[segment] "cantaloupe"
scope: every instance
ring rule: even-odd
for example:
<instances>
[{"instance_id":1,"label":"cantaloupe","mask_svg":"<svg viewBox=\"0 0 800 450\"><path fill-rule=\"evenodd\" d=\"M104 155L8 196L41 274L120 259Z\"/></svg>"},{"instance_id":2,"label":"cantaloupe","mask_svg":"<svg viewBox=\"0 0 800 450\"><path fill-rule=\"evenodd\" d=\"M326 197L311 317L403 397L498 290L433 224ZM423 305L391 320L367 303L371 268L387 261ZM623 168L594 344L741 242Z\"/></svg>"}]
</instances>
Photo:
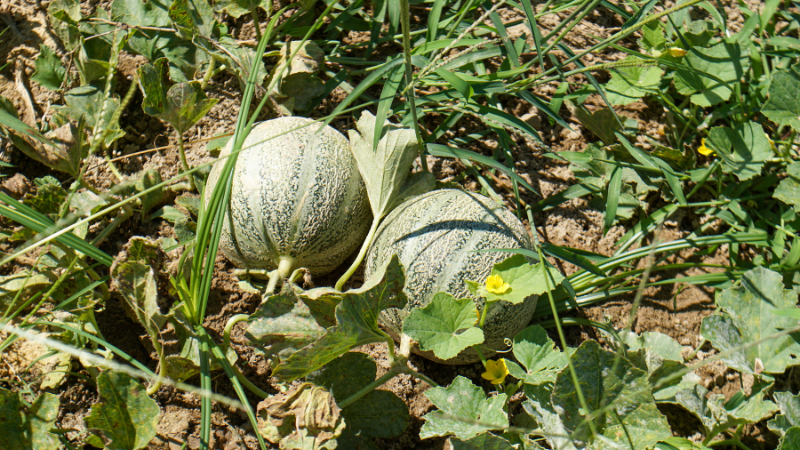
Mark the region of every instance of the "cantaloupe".
<instances>
[{"instance_id":1,"label":"cantaloupe","mask_svg":"<svg viewBox=\"0 0 800 450\"><path fill-rule=\"evenodd\" d=\"M295 268L306 267L313 275L324 275L338 266L360 246L370 226L372 217L365 186L346 138L333 128L315 123L310 119L298 117L283 117L263 122L254 127L244 142L233 173L231 195L219 247L225 256L239 268L272 270L280 268L280 276L287 277ZM205 202L209 200L225 161L221 159L211 171L205 191ZM230 154L232 142L221 150L221 157Z\"/></svg>"},{"instance_id":2,"label":"cantaloupe","mask_svg":"<svg viewBox=\"0 0 800 450\"><path fill-rule=\"evenodd\" d=\"M530 240L522 223L506 208L479 194L455 189L435 190L407 201L391 212L379 228L368 254L365 266L365 280L396 252L405 269L406 277L405 291L409 301L405 308L385 310L381 317L382 323L392 337L398 340L402 330L402 323L412 309L424 307L437 292L447 292L457 298L472 297L463 280L484 282L495 264L511 256L504 252L477 252L473 250L499 248L531 248ZM532 296L517 305L501 301L489 311L484 328L486 347L497 350L505 349L504 339L512 337L526 326L532 317L537 301L537 296ZM430 359L451 364L464 364L479 361L477 353L470 348L449 360L441 361L430 352L415 351ZM483 299L475 301L479 308L483 308ZM494 352L483 352L486 357Z\"/></svg>"}]
</instances>

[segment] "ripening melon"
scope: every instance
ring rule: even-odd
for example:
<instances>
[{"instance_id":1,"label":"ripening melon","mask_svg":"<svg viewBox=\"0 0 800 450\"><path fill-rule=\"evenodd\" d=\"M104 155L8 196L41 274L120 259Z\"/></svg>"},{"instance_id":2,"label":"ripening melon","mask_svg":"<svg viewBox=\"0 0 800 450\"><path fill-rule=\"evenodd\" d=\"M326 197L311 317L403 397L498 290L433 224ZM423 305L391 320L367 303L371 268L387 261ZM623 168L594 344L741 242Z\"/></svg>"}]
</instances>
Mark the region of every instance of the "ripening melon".
<instances>
[{"instance_id":1,"label":"ripening melon","mask_svg":"<svg viewBox=\"0 0 800 450\"><path fill-rule=\"evenodd\" d=\"M391 212L378 229L375 239L367 255L365 274L365 280L396 253L405 269L406 281L404 291L409 298L406 308L385 310L381 317L382 323L393 338L399 340L403 321L412 309L426 306L437 292L447 292L457 298L472 297L464 281L469 280L483 283L490 274L493 266L512 255L502 252L474 252L474 250L498 248L531 248L528 235L522 223L506 208L479 194L455 189L445 189L433 191L406 201ZM486 346L498 350L506 348L503 338L510 338L526 327L532 316L537 302L537 296L532 296L517 305L501 301L490 310L484 328ZM479 361L477 353L471 347L450 360L441 361L430 352L415 351L430 359L451 364L464 364ZM476 306L482 309L484 299L476 300ZM483 352L487 357L494 352Z\"/></svg>"},{"instance_id":2,"label":"ripening melon","mask_svg":"<svg viewBox=\"0 0 800 450\"><path fill-rule=\"evenodd\" d=\"M263 122L254 127L244 143L233 172L231 197L220 241L220 251L239 268L274 270L281 265L281 275L286 277L297 267L306 267L313 275L324 275L338 266L360 246L368 231L372 217L365 186L346 138L334 129L301 117L283 117ZM205 191L205 202L209 200L225 161L220 158L210 173ZM231 153L232 141L221 150L221 158Z\"/></svg>"}]
</instances>

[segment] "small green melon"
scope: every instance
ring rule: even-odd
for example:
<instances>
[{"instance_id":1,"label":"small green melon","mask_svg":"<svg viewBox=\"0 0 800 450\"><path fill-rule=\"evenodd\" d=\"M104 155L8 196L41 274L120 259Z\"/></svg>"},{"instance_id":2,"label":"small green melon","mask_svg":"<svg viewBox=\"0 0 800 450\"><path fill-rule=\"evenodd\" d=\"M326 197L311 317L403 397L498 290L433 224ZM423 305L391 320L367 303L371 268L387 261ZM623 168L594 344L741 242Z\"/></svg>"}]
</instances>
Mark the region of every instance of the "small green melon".
<instances>
[{"instance_id":1,"label":"small green melon","mask_svg":"<svg viewBox=\"0 0 800 450\"><path fill-rule=\"evenodd\" d=\"M381 317L382 323L393 338L399 340L403 321L412 309L426 306L437 292L447 292L457 298L472 297L464 281L469 280L483 283L495 265L509 257L507 252L475 252L475 250L498 248L531 248L530 240L522 223L506 208L479 194L455 189L444 189L430 192L406 201L391 212L378 229L375 239L368 253L365 268L366 279L393 255L397 254L406 271L406 284L404 290L408 297L406 308L385 310ZM512 337L527 326L533 314L538 296L533 296L516 305L503 301L489 311L484 328L486 346L498 350L505 349L504 339ZM476 362L480 358L471 347L450 360L441 361L430 352L414 351L430 359L449 364L464 364ZM483 308L483 298L476 301L478 307ZM494 352L484 352L487 357Z\"/></svg>"},{"instance_id":2,"label":"small green melon","mask_svg":"<svg viewBox=\"0 0 800 450\"><path fill-rule=\"evenodd\" d=\"M220 251L239 268L274 270L281 266L281 275L286 276L295 268L306 267L313 275L324 275L338 266L359 247L368 232L372 217L365 186L346 138L334 129L301 117L283 117L263 122L254 127L244 143L233 173L231 198L220 240ZM205 202L209 200L225 161L221 159L211 171L205 191ZM221 158L231 153L232 141L221 150Z\"/></svg>"}]
</instances>

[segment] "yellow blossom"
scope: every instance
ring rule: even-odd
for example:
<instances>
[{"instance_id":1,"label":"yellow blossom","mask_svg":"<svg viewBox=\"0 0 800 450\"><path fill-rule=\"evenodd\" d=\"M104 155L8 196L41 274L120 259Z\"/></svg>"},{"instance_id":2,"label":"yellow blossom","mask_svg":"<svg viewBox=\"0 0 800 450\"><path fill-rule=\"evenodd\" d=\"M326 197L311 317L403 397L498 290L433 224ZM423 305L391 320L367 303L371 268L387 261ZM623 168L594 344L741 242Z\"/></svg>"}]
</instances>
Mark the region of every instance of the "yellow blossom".
<instances>
[{"instance_id":1,"label":"yellow blossom","mask_svg":"<svg viewBox=\"0 0 800 450\"><path fill-rule=\"evenodd\" d=\"M493 294L499 295L507 293L510 289L510 285L507 283L505 283L500 275L490 275L487 279L485 285L486 290Z\"/></svg>"},{"instance_id":2,"label":"yellow blossom","mask_svg":"<svg viewBox=\"0 0 800 450\"><path fill-rule=\"evenodd\" d=\"M716 153L713 150L706 147L706 140L704 137L701 141L701 146L697 149L698 153L703 154L701 155L708 156Z\"/></svg>"},{"instance_id":3,"label":"yellow blossom","mask_svg":"<svg viewBox=\"0 0 800 450\"><path fill-rule=\"evenodd\" d=\"M685 49L675 47L667 50L670 56L677 58L685 56L687 52Z\"/></svg>"},{"instance_id":4,"label":"yellow blossom","mask_svg":"<svg viewBox=\"0 0 800 450\"><path fill-rule=\"evenodd\" d=\"M492 360L487 360L485 365L486 371L481 376L495 385L502 384L509 373L504 359L502 358L496 361Z\"/></svg>"}]
</instances>

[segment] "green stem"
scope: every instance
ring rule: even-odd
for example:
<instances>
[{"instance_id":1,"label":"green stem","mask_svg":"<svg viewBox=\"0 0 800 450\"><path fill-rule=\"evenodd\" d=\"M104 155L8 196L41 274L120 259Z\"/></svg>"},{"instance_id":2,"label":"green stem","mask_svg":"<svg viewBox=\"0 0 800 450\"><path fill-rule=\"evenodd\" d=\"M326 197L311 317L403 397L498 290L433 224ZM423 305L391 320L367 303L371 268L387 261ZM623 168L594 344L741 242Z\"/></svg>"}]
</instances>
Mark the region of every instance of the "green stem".
<instances>
[{"instance_id":1,"label":"green stem","mask_svg":"<svg viewBox=\"0 0 800 450\"><path fill-rule=\"evenodd\" d=\"M366 238L356 258L350 267L340 278L335 285L335 289L341 292L345 284L355 272L365 257L368 250L371 245L376 231L380 222L380 217L375 217Z\"/></svg>"},{"instance_id":2,"label":"green stem","mask_svg":"<svg viewBox=\"0 0 800 450\"><path fill-rule=\"evenodd\" d=\"M267 274L269 281L265 289L262 294L262 304L270 296L274 294L275 289L277 286L278 282L281 278L277 269L272 271Z\"/></svg>"},{"instance_id":3,"label":"green stem","mask_svg":"<svg viewBox=\"0 0 800 450\"><path fill-rule=\"evenodd\" d=\"M338 404L339 407L343 409L350 405L359 399L368 394L388 381L397 375L398 373L393 370L390 370L385 374L372 382L358 391L357 392Z\"/></svg>"},{"instance_id":4,"label":"green stem","mask_svg":"<svg viewBox=\"0 0 800 450\"><path fill-rule=\"evenodd\" d=\"M233 328L237 323L247 320L250 316L246 314L239 314L231 317L227 322L223 332L223 344L226 349L230 348L230 335Z\"/></svg>"},{"instance_id":5,"label":"green stem","mask_svg":"<svg viewBox=\"0 0 800 450\"><path fill-rule=\"evenodd\" d=\"M188 171L191 169L189 165L186 157L183 137L181 132L176 129L176 134L179 150L180 157L183 171ZM188 175L190 185L192 190L195 191L197 190L194 180L193 174Z\"/></svg>"}]
</instances>

